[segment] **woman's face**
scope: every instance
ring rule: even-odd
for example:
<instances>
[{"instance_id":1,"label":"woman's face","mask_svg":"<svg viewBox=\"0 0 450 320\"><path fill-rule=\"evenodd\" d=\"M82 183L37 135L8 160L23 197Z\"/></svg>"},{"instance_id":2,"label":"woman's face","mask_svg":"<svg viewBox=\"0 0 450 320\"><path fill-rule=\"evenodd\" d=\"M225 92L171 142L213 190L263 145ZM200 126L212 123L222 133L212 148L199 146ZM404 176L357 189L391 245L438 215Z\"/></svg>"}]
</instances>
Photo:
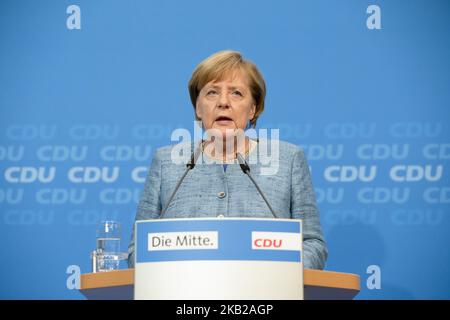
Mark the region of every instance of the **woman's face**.
<instances>
[{"instance_id":1,"label":"woman's face","mask_svg":"<svg viewBox=\"0 0 450 320\"><path fill-rule=\"evenodd\" d=\"M196 111L197 117L201 119L206 130L211 129L219 129L223 138L233 133L235 129L245 129L249 120L253 119L256 107L249 87L247 78L240 70L231 74L231 76L219 81L212 81L206 84L200 91L196 105Z\"/></svg>"}]
</instances>

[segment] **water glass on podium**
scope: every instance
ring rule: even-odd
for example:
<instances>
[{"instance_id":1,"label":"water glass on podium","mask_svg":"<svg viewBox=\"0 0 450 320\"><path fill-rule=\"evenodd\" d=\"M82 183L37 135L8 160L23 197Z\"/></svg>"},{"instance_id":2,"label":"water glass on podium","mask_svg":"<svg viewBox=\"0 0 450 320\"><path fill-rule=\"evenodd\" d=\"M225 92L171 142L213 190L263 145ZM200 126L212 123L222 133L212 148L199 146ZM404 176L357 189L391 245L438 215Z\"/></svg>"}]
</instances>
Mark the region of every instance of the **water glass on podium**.
<instances>
[{"instance_id":1,"label":"water glass on podium","mask_svg":"<svg viewBox=\"0 0 450 320\"><path fill-rule=\"evenodd\" d=\"M92 255L93 263L93 272L104 272L118 270L120 261L126 259L126 254L120 251L121 231L121 226L119 222L115 221L101 221L97 228L97 246Z\"/></svg>"}]
</instances>

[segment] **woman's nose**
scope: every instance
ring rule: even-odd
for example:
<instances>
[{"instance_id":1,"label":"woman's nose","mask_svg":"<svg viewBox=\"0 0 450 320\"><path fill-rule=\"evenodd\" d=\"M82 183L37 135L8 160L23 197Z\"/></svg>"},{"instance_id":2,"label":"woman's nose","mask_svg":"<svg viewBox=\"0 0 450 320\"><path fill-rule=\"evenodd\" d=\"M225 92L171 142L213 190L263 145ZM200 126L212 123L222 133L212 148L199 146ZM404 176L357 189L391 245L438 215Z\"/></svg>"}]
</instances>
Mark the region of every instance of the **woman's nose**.
<instances>
[{"instance_id":1,"label":"woman's nose","mask_svg":"<svg viewBox=\"0 0 450 320\"><path fill-rule=\"evenodd\" d=\"M228 94L224 93L223 93L219 95L218 104L219 107L230 107Z\"/></svg>"}]
</instances>

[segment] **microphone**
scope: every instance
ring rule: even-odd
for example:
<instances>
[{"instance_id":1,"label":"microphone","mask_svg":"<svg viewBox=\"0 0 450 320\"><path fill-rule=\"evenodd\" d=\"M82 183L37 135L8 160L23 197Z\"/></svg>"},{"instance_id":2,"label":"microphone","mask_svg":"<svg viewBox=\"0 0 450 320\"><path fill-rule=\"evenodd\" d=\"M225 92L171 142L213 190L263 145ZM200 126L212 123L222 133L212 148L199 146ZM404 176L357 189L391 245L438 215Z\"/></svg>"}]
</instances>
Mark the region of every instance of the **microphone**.
<instances>
[{"instance_id":1,"label":"microphone","mask_svg":"<svg viewBox=\"0 0 450 320\"><path fill-rule=\"evenodd\" d=\"M278 218L265 196L254 179L250 172L250 168L249 166L243 157L240 153L237 153L237 158L240 166L243 172L249 177L264 200L266 204L270 210L274 218Z\"/></svg>"},{"instance_id":2,"label":"microphone","mask_svg":"<svg viewBox=\"0 0 450 320\"><path fill-rule=\"evenodd\" d=\"M201 143L194 154L194 152L192 152L190 161L186 164L186 169L184 173L181 178L180 178L171 195L166 205L161 212L159 219L162 219L165 214L167 209L175 195L179 188L182 182L185 178L188 172L194 168L198 158L202 152Z\"/></svg>"}]
</instances>

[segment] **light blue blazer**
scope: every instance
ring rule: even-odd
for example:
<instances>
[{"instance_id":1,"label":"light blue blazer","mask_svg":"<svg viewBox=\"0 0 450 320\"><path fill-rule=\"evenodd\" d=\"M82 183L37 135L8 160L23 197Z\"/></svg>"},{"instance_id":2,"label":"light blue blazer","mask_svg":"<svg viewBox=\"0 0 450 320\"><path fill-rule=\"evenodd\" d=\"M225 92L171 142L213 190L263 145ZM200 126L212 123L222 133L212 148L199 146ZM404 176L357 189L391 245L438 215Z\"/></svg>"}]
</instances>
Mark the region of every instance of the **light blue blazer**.
<instances>
[{"instance_id":1,"label":"light blue blazer","mask_svg":"<svg viewBox=\"0 0 450 320\"><path fill-rule=\"evenodd\" d=\"M260 170L269 166L254 159L267 148L269 155L271 151L271 140L261 140L256 147L246 159L249 164L252 174L278 217L283 218L303 219L303 254L304 268L317 269L323 269L328 255L326 245L321 229L318 210L308 165L303 152L298 146L283 141L279 142L279 161L276 174L266 175ZM251 181L243 172L237 163L227 165L226 170L222 164L214 163L207 163L206 155L202 154L194 167L187 175L166 211L164 218L215 217L221 216L228 217L242 217L273 218L271 212ZM156 151L151 164L137 210L136 220L157 219L186 168L186 164L175 164L171 159L173 145L162 147ZM134 268L134 235L132 235L129 251L128 265ZM194 150L194 143L190 148Z\"/></svg>"}]
</instances>

